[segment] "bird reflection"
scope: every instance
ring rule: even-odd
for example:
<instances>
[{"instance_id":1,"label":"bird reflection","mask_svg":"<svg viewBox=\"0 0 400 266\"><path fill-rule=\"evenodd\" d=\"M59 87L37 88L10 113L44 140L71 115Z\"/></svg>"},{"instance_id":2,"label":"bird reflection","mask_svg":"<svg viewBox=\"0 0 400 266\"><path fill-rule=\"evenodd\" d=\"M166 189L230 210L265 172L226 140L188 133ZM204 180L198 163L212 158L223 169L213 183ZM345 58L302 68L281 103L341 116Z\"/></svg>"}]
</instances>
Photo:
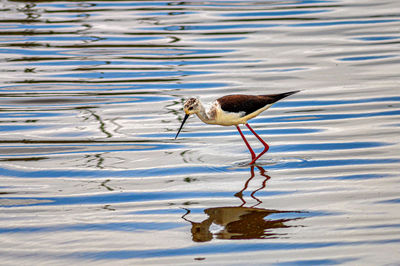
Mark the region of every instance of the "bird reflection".
<instances>
[{"instance_id":1,"label":"bird reflection","mask_svg":"<svg viewBox=\"0 0 400 266\"><path fill-rule=\"evenodd\" d=\"M204 209L204 213L208 215L208 218L201 222L193 222L185 217L191 213L190 209L185 209L187 212L181 217L186 221L190 222L192 226L191 228L192 240L196 242L205 242L210 241L215 238L220 239L265 239L282 237L284 234L275 233L273 229L289 228L291 226L284 223L302 218L298 217L284 218L282 218L289 215L281 215L284 213L301 213L298 211L282 211L269 209L257 208L255 207L263 202L255 196L256 192L266 187L266 183L270 178L262 167L256 165L260 174L264 179L260 187L252 192L250 195L257 203L250 207L243 206L247 203L243 197L243 192L247 189L250 182L255 176L254 170L256 166L252 165L250 169L250 176L245 183L242 189L234 195L242 201L241 206L230 206ZM210 232L213 224L218 226L221 229L215 233Z\"/></svg>"}]
</instances>

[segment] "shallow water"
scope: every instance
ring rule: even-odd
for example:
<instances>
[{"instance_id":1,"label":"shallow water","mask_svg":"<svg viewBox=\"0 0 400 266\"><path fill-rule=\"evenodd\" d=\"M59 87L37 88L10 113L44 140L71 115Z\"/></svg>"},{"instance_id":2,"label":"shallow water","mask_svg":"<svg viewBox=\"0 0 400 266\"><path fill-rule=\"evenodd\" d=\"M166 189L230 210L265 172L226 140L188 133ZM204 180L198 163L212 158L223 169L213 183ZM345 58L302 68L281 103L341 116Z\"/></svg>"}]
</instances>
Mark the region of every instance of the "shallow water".
<instances>
[{"instance_id":1,"label":"shallow water","mask_svg":"<svg viewBox=\"0 0 400 266\"><path fill-rule=\"evenodd\" d=\"M398 1L194 1L190 2L130 1L67 2L57 1L1 1L0 33L0 209L0 259L5 264L196 264L200 263L217 264L329 265L336 264L373 265L396 264L400 262L399 164L400 160L400 80L399 71L400 17ZM177 140L173 139L183 117L182 104L188 96L200 96L204 103L231 93L258 94L287 92L291 90L302 91L277 103L266 112L251 121L251 125L270 144L270 151L259 160L257 166L249 167L250 155L235 128L205 125L196 117L190 118ZM244 132L258 153L262 150L261 144L243 127Z\"/></svg>"}]
</instances>

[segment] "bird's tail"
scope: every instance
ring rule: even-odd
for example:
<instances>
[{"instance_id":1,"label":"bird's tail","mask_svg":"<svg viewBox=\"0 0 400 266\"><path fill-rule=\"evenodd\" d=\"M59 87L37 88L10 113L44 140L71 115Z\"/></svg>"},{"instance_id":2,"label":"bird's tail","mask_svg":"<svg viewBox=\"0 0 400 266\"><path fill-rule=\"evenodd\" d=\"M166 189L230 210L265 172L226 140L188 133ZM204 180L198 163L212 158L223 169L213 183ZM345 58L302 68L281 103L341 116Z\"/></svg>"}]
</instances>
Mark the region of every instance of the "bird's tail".
<instances>
[{"instance_id":1,"label":"bird's tail","mask_svg":"<svg viewBox=\"0 0 400 266\"><path fill-rule=\"evenodd\" d=\"M300 90L296 90L298 91L292 91L280 94L282 97L283 98L285 98L286 97L294 94L300 92Z\"/></svg>"},{"instance_id":2,"label":"bird's tail","mask_svg":"<svg viewBox=\"0 0 400 266\"><path fill-rule=\"evenodd\" d=\"M284 93L271 95L262 95L266 97L267 97L271 99L272 103L276 102L284 98L296 93L300 91L301 90L296 90L298 91L292 91Z\"/></svg>"}]
</instances>

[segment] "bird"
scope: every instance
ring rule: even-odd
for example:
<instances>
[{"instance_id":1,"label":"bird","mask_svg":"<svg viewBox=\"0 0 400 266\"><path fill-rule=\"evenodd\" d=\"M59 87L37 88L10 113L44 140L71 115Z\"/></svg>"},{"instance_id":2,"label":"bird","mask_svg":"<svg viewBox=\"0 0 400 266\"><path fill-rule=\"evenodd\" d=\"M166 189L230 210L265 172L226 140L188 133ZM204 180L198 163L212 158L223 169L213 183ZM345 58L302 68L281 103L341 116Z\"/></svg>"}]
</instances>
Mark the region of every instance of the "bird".
<instances>
[{"instance_id":1,"label":"bird","mask_svg":"<svg viewBox=\"0 0 400 266\"><path fill-rule=\"evenodd\" d=\"M299 92L298 90L279 94L261 95L247 95L241 94L227 95L219 98L212 102L210 106L206 108L198 98L190 98L185 101L183 108L185 115L178 131L175 137L176 140L183 127L183 126L190 115L195 114L206 124L213 124L225 126L236 126L236 127L244 142L250 152L252 159L249 165L253 165L260 157L268 151L269 147L267 143L254 131L247 121L257 116L270 107L276 102L284 98ZM256 156L255 153L243 134L239 126L241 123L245 125L264 146L264 150Z\"/></svg>"}]
</instances>

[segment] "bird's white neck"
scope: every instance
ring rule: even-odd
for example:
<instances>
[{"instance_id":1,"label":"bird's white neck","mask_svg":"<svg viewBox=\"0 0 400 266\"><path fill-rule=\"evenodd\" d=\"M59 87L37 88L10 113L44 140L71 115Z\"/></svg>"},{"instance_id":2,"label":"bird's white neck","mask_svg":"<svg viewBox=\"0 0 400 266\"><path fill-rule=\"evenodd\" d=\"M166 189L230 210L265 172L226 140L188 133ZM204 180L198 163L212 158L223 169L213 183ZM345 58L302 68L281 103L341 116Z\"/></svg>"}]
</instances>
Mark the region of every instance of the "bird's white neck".
<instances>
[{"instance_id":1,"label":"bird's white neck","mask_svg":"<svg viewBox=\"0 0 400 266\"><path fill-rule=\"evenodd\" d=\"M204 123L211 124L215 123L215 118L212 114L208 114L211 112L207 112L204 106L200 102L199 107L199 111L196 113L197 115Z\"/></svg>"}]
</instances>

